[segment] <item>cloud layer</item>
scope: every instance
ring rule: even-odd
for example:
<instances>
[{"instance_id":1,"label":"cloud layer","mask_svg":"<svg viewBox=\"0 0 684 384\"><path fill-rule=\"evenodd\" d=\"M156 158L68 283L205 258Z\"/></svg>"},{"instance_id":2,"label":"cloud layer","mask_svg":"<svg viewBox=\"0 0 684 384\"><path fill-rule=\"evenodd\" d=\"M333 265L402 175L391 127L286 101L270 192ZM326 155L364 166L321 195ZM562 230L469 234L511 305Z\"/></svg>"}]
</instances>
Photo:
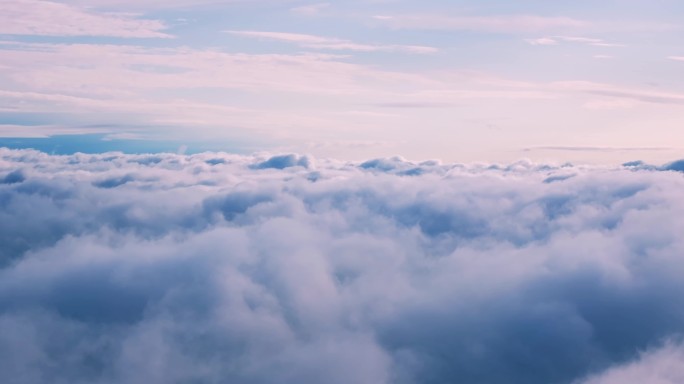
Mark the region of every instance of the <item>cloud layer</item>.
<instances>
[{"instance_id":1,"label":"cloud layer","mask_svg":"<svg viewBox=\"0 0 684 384\"><path fill-rule=\"evenodd\" d=\"M167 383L171 382L240 383L625 383L624 376L642 382L674 383L681 381L682 348L678 338L683 330L684 212L680 161L658 169L638 162L612 168L543 165L524 162L509 165L414 163L398 158L378 159L356 164L322 160L296 155L244 157L213 153L188 156L169 154L133 155L117 154L51 156L40 152L0 149L0 367L5 383Z\"/></svg>"}]
</instances>

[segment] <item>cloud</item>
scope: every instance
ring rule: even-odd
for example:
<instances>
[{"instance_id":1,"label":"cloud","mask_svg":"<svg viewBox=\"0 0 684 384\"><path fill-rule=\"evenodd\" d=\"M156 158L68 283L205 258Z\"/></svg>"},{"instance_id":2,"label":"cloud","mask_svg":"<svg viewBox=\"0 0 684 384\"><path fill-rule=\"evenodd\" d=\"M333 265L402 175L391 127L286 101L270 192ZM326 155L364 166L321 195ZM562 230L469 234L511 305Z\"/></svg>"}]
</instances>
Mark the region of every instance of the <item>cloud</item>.
<instances>
[{"instance_id":1,"label":"cloud","mask_svg":"<svg viewBox=\"0 0 684 384\"><path fill-rule=\"evenodd\" d=\"M282 169L299 166L306 168L310 168L312 165L312 161L309 157L303 156L299 156L291 154L286 155L280 155L271 157L268 159L258 163L253 166L254 168L259 169Z\"/></svg>"},{"instance_id":2,"label":"cloud","mask_svg":"<svg viewBox=\"0 0 684 384\"><path fill-rule=\"evenodd\" d=\"M43 136L60 133L79 133L73 128L106 124L110 126L134 126L143 130L170 127L163 135L189 136L189 127L209 135L223 134L271 140L276 145L286 146L293 141L330 141L330 132L345 133L336 140L378 140L373 134L390 125L408 127L409 120L421 119L426 106L441 107L469 104L475 107L485 99L502 106L501 113L509 114L510 101L530 106L530 100L547 104L564 102L596 109L649 108L648 104L670 105L673 109L680 103L681 95L671 92L584 81L547 83L516 81L473 70L415 71L400 65L390 69L364 63L356 63L347 55L323 53L269 54L241 53L223 49L179 47L155 48L139 45L39 43L0 41L0 51L5 67L0 73L0 82L7 85L0 93L0 112L57 116L62 118L28 130L18 122L0 126L0 135ZM388 107L394 107L395 117L386 116L386 120L343 114L342 110L365 108L371 113L387 113ZM329 38L312 35L277 35L288 39L294 44L320 44ZM434 114L429 119L437 125L447 124L446 115ZM273 97L254 99L254 95L264 91Z\"/></svg>"},{"instance_id":3,"label":"cloud","mask_svg":"<svg viewBox=\"0 0 684 384\"><path fill-rule=\"evenodd\" d=\"M45 138L54 135L67 135L71 134L76 135L94 133L101 133L106 130L100 127L74 127L54 125L27 125L5 124L0 124L0 137L13 138L21 137L25 138L29 137L34 138Z\"/></svg>"},{"instance_id":4,"label":"cloud","mask_svg":"<svg viewBox=\"0 0 684 384\"><path fill-rule=\"evenodd\" d=\"M551 38L538 38L534 39L526 39L525 41L532 45L557 45L558 43L555 39Z\"/></svg>"},{"instance_id":5,"label":"cloud","mask_svg":"<svg viewBox=\"0 0 684 384\"><path fill-rule=\"evenodd\" d=\"M625 100L641 103L669 105L678 105L684 103L684 94L677 93L627 88L606 84L587 81L564 81L560 82L555 82L550 84L550 88L560 91L567 92L578 92L586 94Z\"/></svg>"},{"instance_id":6,"label":"cloud","mask_svg":"<svg viewBox=\"0 0 684 384\"><path fill-rule=\"evenodd\" d=\"M319 129L349 128L348 121L341 120L338 113L327 108L311 115L311 102L303 96L309 94L321 95L320 100L343 99L355 102L376 98L377 94L387 95L388 89L398 86L413 88L437 83L421 75L384 70L366 65L349 63L343 56L322 54L243 54L210 49L172 48L153 48L130 45L65 44L43 44L4 42L0 44L4 62L12 67L0 73L0 80L14 85L0 92L4 112L71 114L73 120L144 126L210 126L253 131L271 130L267 137L290 135L298 129L306 130L308 139L313 128ZM219 102L191 92L199 88L211 89L223 94L244 92L269 91L275 95L272 102L260 102L258 107L246 107L242 102ZM0 135L49 135L47 126L32 130L15 124L0 127ZM297 104L287 109L282 108L282 100ZM55 133L69 130L55 125ZM360 122L359 129L368 126L368 122ZM346 102L334 102L339 106Z\"/></svg>"},{"instance_id":7,"label":"cloud","mask_svg":"<svg viewBox=\"0 0 684 384\"><path fill-rule=\"evenodd\" d=\"M376 104L377 107L384 108L414 109L431 108L445 108L453 105L449 103L439 102L387 102L385 103L380 103Z\"/></svg>"},{"instance_id":8,"label":"cloud","mask_svg":"<svg viewBox=\"0 0 684 384\"><path fill-rule=\"evenodd\" d=\"M667 164L662 167L663 170L668 170L675 171L684 172L684 160L680 160Z\"/></svg>"},{"instance_id":9,"label":"cloud","mask_svg":"<svg viewBox=\"0 0 684 384\"><path fill-rule=\"evenodd\" d=\"M0 35L74 36L101 36L131 38L167 38L172 37L163 32L167 27L162 21L140 18L134 15L117 13L101 13L56 2L37 0L0 0Z\"/></svg>"},{"instance_id":10,"label":"cloud","mask_svg":"<svg viewBox=\"0 0 684 384\"><path fill-rule=\"evenodd\" d=\"M401 52L419 54L423 54L436 53L438 49L426 46L404 45L384 45L362 44L355 43L348 40L324 37L306 34L276 32L254 31L224 31L227 33L234 35L253 38L278 41L297 44L303 47L317 49L358 51L365 52L385 51L394 52Z\"/></svg>"},{"instance_id":11,"label":"cloud","mask_svg":"<svg viewBox=\"0 0 684 384\"><path fill-rule=\"evenodd\" d=\"M305 5L292 8L290 11L297 14L305 16L314 16L319 14L331 5L328 3L317 3L315 4Z\"/></svg>"},{"instance_id":12,"label":"cloud","mask_svg":"<svg viewBox=\"0 0 684 384\"><path fill-rule=\"evenodd\" d=\"M528 152L535 151L562 151L599 152L622 152L639 151L637 152L646 151L669 151L674 150L674 148L652 147L598 147L576 146L549 146L545 147L541 147L527 148L523 150Z\"/></svg>"},{"instance_id":13,"label":"cloud","mask_svg":"<svg viewBox=\"0 0 684 384\"><path fill-rule=\"evenodd\" d=\"M569 43L576 43L599 47L623 47L626 45L620 44L607 42L602 39L584 37L570 36L549 36L551 37L546 37L531 39L525 39L526 42L532 45L557 45L562 42Z\"/></svg>"},{"instance_id":14,"label":"cloud","mask_svg":"<svg viewBox=\"0 0 684 384\"><path fill-rule=\"evenodd\" d=\"M16 170L11 172L4 176L0 182L0 183L5 184L13 184L22 182L25 180L25 176L21 170Z\"/></svg>"},{"instance_id":15,"label":"cloud","mask_svg":"<svg viewBox=\"0 0 684 384\"><path fill-rule=\"evenodd\" d=\"M674 384L684 382L684 349L681 344L675 341L669 341L662 347L649 350L641 354L637 360L610 368L604 372L593 376L581 382L581 384L636 384L641 383L664 384Z\"/></svg>"},{"instance_id":16,"label":"cloud","mask_svg":"<svg viewBox=\"0 0 684 384\"><path fill-rule=\"evenodd\" d=\"M583 37L573 36L555 36L554 38L567 42L578 43L601 47L624 47L624 45L615 43L609 43L602 39L594 38Z\"/></svg>"},{"instance_id":17,"label":"cloud","mask_svg":"<svg viewBox=\"0 0 684 384\"><path fill-rule=\"evenodd\" d=\"M668 59L676 61L684 61L684 56L672 56L668 57Z\"/></svg>"},{"instance_id":18,"label":"cloud","mask_svg":"<svg viewBox=\"0 0 684 384\"><path fill-rule=\"evenodd\" d=\"M245 0L148 0L143 2L132 0L64 0L63 3L67 3L84 7L92 7L100 9L104 9L123 10L127 12L131 10L153 10L173 8L196 8L202 6L220 5L245 3ZM249 0L249 2L256 3L269 1L267 0Z\"/></svg>"},{"instance_id":19,"label":"cloud","mask_svg":"<svg viewBox=\"0 0 684 384\"><path fill-rule=\"evenodd\" d=\"M684 332L682 292L684 208L679 192L684 186L682 173L637 166L600 167L536 164L524 160L510 165L419 163L396 157L352 163L293 155L236 156L222 153L125 155L120 153L54 156L34 151L0 149L0 355L0 368L8 383L161 383L172 382L441 383L445 382L510 383L561 383L622 377L619 371L663 372L681 359L678 345L650 349ZM680 169L675 162L662 169Z\"/></svg>"},{"instance_id":20,"label":"cloud","mask_svg":"<svg viewBox=\"0 0 684 384\"><path fill-rule=\"evenodd\" d=\"M465 30L492 33L526 33L553 30L571 30L587 26L587 22L567 17L551 17L532 15L508 15L478 16L468 15L458 16L431 14L419 14L415 15L377 15L373 19L392 28L407 29L452 30Z\"/></svg>"}]
</instances>

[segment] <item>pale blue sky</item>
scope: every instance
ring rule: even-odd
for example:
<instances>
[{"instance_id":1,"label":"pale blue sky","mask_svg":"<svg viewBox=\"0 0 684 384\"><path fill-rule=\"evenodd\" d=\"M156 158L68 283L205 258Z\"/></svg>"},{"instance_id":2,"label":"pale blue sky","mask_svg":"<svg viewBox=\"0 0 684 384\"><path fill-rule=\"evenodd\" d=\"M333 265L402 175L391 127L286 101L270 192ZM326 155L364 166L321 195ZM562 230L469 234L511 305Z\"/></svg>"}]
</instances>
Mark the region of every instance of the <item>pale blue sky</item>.
<instances>
[{"instance_id":1,"label":"pale blue sky","mask_svg":"<svg viewBox=\"0 0 684 384\"><path fill-rule=\"evenodd\" d=\"M512 161L522 158L544 161L619 162L638 158L657 163L681 157L684 137L684 2L672 0L570 1L417 1L383 0L310 2L304 1L113 1L74 1L0 0L0 136L6 139L56 137L68 141L63 135L98 134L108 144L139 142L135 147L158 148L160 142L202 150L294 152L347 159L400 155L413 159L437 158L449 161ZM103 146L80 144L88 151Z\"/></svg>"}]
</instances>

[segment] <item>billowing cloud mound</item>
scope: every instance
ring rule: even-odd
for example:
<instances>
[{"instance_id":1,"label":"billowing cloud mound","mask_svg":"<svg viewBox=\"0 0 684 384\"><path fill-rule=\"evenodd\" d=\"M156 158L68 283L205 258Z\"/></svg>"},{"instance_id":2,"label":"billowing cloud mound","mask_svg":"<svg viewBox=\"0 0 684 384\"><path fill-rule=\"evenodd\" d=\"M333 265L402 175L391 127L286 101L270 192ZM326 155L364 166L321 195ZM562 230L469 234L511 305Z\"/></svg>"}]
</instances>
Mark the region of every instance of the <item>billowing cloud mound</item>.
<instances>
[{"instance_id":1,"label":"billowing cloud mound","mask_svg":"<svg viewBox=\"0 0 684 384\"><path fill-rule=\"evenodd\" d=\"M52 156L37 152L0 149L0 366L3 383L618 383L622 377L649 378L658 383L681 383L684 357L679 338L684 329L684 178L681 173L655 167L595 168L539 165L522 162L507 166L413 163L397 158L348 164L289 155L266 158L218 154L94 155Z\"/></svg>"}]
</instances>

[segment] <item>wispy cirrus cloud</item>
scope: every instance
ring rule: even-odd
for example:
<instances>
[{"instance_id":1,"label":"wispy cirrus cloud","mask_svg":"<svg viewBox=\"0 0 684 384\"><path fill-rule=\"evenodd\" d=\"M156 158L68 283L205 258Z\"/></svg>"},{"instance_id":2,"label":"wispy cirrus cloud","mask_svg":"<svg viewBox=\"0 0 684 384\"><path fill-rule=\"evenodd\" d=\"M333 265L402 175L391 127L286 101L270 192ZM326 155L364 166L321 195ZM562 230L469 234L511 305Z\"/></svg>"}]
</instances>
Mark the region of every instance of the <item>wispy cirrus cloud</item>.
<instances>
[{"instance_id":1,"label":"wispy cirrus cloud","mask_svg":"<svg viewBox=\"0 0 684 384\"><path fill-rule=\"evenodd\" d=\"M561 43L575 43L582 44L599 47L623 47L626 45L622 44L608 42L602 39L585 37L575 36L549 36L545 37L530 39L525 39L526 42L532 45L557 45Z\"/></svg>"},{"instance_id":2,"label":"wispy cirrus cloud","mask_svg":"<svg viewBox=\"0 0 684 384\"><path fill-rule=\"evenodd\" d=\"M343 50L365 52L376 52L380 51L391 52L401 52L417 54L426 54L438 52L437 48L427 46L407 45L394 45L362 44L353 42L349 40L305 34L280 32L256 31L242 31L230 30L224 32L234 35L243 37L277 41L295 44L307 48L333 50Z\"/></svg>"},{"instance_id":3,"label":"wispy cirrus cloud","mask_svg":"<svg viewBox=\"0 0 684 384\"><path fill-rule=\"evenodd\" d=\"M540 147L525 148L521 151L525 152L546 151L554 151L561 152L565 151L576 152L638 152L661 151L674 151L678 150L677 148L657 147L602 147L580 146L546 146Z\"/></svg>"},{"instance_id":4,"label":"wispy cirrus cloud","mask_svg":"<svg viewBox=\"0 0 684 384\"><path fill-rule=\"evenodd\" d=\"M330 3L315 3L317 4L304 5L291 8L290 11L296 14L307 16L312 16L320 14L324 10L330 6Z\"/></svg>"},{"instance_id":5,"label":"wispy cirrus cloud","mask_svg":"<svg viewBox=\"0 0 684 384\"><path fill-rule=\"evenodd\" d=\"M61 3L49 1L35 0L0 0L0 35L74 36L99 36L133 38L168 38L172 36L164 32L167 27L163 21L141 18L131 14L98 12Z\"/></svg>"},{"instance_id":6,"label":"wispy cirrus cloud","mask_svg":"<svg viewBox=\"0 0 684 384\"><path fill-rule=\"evenodd\" d=\"M563 81L550 84L549 88L557 91L566 92L575 92L618 99L630 100L641 103L658 104L677 104L675 105L684 104L684 93L655 91L624 87L608 84L585 81Z\"/></svg>"},{"instance_id":7,"label":"wispy cirrus cloud","mask_svg":"<svg viewBox=\"0 0 684 384\"><path fill-rule=\"evenodd\" d=\"M69 4L87 8L103 9L110 10L121 10L128 11L133 10L140 11L166 9L187 9L208 6L222 6L236 4L266 2L270 0L148 0L144 1L130 0L60 0L61 3Z\"/></svg>"},{"instance_id":8,"label":"wispy cirrus cloud","mask_svg":"<svg viewBox=\"0 0 684 384\"><path fill-rule=\"evenodd\" d=\"M389 89L399 86L418 89L437 83L426 77L408 73L385 71L367 66L345 62L340 56L320 54L242 54L209 49L171 48L154 48L126 45L16 43L0 44L0 52L8 68L0 72L0 82L12 85L11 90L0 90L0 112L69 114L78 121L79 116L94 116L87 121L141 125L192 126L209 131L209 127L229 127L233 131L268 132L269 137L298 137L304 130L308 139L318 138L310 132L324 134L336 129L349 129L348 120L340 119L338 110L326 106L312 113L306 97L317 95L317 99L338 105L381 99L379 95L392 94ZM258 106L247 106L239 101L181 96L186 90L208 88L232 95L244 92L272 92L280 96ZM357 118L353 129L366 130L376 124L372 121ZM25 130L12 129L13 134L23 132L23 136L36 136L28 126ZM285 102L289 103L286 109L279 105ZM212 134L221 135L217 129Z\"/></svg>"},{"instance_id":9,"label":"wispy cirrus cloud","mask_svg":"<svg viewBox=\"0 0 684 384\"><path fill-rule=\"evenodd\" d=\"M552 38L543 37L545 38L526 39L524 40L528 43L532 45L558 45L558 41Z\"/></svg>"},{"instance_id":10,"label":"wispy cirrus cloud","mask_svg":"<svg viewBox=\"0 0 684 384\"><path fill-rule=\"evenodd\" d=\"M107 130L99 127L79 127L60 125L34 125L30 126L13 124L0 124L0 138L46 138L55 135L76 135L107 132Z\"/></svg>"},{"instance_id":11,"label":"wispy cirrus cloud","mask_svg":"<svg viewBox=\"0 0 684 384\"><path fill-rule=\"evenodd\" d=\"M586 21L565 17L552 17L532 15L505 15L483 16L456 16L432 14L419 14L415 15L377 15L373 17L377 22L392 28L407 29L448 30L467 30L480 32L501 33L525 33L556 30L574 29L588 25Z\"/></svg>"}]
</instances>

